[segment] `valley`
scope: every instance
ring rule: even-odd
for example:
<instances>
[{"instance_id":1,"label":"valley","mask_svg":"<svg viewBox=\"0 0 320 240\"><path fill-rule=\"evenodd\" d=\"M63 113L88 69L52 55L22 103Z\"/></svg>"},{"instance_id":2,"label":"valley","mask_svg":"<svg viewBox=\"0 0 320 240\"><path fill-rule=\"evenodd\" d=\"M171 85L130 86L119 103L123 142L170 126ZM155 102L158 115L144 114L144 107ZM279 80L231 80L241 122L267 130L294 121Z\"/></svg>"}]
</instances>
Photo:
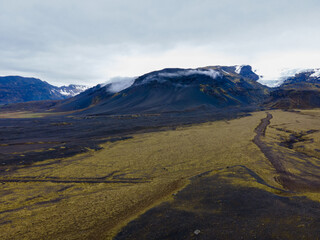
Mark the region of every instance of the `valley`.
<instances>
[{"instance_id":1,"label":"valley","mask_svg":"<svg viewBox=\"0 0 320 240\"><path fill-rule=\"evenodd\" d=\"M154 0L80 1L0 0L0 62L0 240L289 240L320 240L320 35L318 31L320 19L320 1L217 1L158 1Z\"/></svg>"},{"instance_id":2,"label":"valley","mask_svg":"<svg viewBox=\"0 0 320 240\"><path fill-rule=\"evenodd\" d=\"M316 208L320 201L319 188L319 172L320 110L291 111L273 110L253 112L246 116L235 116L231 118L177 126L139 132L135 131L119 133L113 136L114 140L100 139L96 143L97 148L87 148L85 152L68 157L47 155L47 159L42 159L31 164L2 164L0 181L2 185L1 192L0 226L2 239L22 238L33 239L164 239L209 239L213 236L217 239L238 239L235 237L266 239L281 235L283 239L308 239L317 236L319 219ZM58 118L32 118L27 121L36 121L56 122ZM34 150L22 148L19 154L27 156ZM48 142L42 147L47 150L52 145L61 143ZM122 121L133 121L129 117ZM42 146L37 139L38 144L35 148ZM279 227L274 227L275 219ZM8 150L7 155L15 154ZM30 143L25 146L31 146L36 143ZM178 232L175 225L180 225ZM74 126L61 124L67 127Z\"/></svg>"}]
</instances>

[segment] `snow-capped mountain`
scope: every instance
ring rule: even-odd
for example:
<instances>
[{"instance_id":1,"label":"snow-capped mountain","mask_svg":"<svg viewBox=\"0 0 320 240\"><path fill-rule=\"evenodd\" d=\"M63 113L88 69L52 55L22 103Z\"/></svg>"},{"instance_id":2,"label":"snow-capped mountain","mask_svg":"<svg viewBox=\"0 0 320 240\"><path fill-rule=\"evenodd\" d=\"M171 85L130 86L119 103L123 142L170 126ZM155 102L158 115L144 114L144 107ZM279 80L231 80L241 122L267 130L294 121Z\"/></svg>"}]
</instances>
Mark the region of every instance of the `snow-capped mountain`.
<instances>
[{"instance_id":1,"label":"snow-capped mountain","mask_svg":"<svg viewBox=\"0 0 320 240\"><path fill-rule=\"evenodd\" d=\"M72 84L68 86L66 86L58 87L58 92L62 95L67 97L71 97L75 96L84 91L88 89L90 87L82 85L76 85Z\"/></svg>"},{"instance_id":2,"label":"snow-capped mountain","mask_svg":"<svg viewBox=\"0 0 320 240\"><path fill-rule=\"evenodd\" d=\"M270 99L268 105L274 108L293 109L306 109L311 108L320 107L320 69L316 68L317 69L295 69L287 72L291 73L282 79L281 85L275 88L271 92Z\"/></svg>"},{"instance_id":3,"label":"snow-capped mountain","mask_svg":"<svg viewBox=\"0 0 320 240\"><path fill-rule=\"evenodd\" d=\"M258 82L265 85L269 87L279 87L284 84L288 83L288 79L290 83L291 82L296 80L300 78L300 81L310 81L319 80L320 78L320 68L296 68L292 69L284 69L278 72L272 76L261 76ZM304 78L300 77L304 76Z\"/></svg>"},{"instance_id":4,"label":"snow-capped mountain","mask_svg":"<svg viewBox=\"0 0 320 240\"><path fill-rule=\"evenodd\" d=\"M318 69L302 69L298 71L292 76L287 77L282 84L281 87L290 88L297 88L312 89L320 86L320 69L316 68Z\"/></svg>"},{"instance_id":5,"label":"snow-capped mountain","mask_svg":"<svg viewBox=\"0 0 320 240\"><path fill-rule=\"evenodd\" d=\"M60 87L54 86L46 82L39 79L33 78L28 78L17 76L7 76L3 77L0 77L0 104L16 103L23 102L42 100L59 100L68 98L76 95L82 92L88 88L87 86L78 85L74 85L64 86Z\"/></svg>"}]
</instances>

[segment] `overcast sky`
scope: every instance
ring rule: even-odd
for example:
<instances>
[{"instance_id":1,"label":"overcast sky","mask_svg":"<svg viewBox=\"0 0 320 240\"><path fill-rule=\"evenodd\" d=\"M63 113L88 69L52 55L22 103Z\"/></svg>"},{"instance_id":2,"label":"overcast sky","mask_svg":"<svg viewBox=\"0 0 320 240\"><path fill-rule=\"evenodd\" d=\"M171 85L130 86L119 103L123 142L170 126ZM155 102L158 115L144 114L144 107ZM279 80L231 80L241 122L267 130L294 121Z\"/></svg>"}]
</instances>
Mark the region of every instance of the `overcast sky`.
<instances>
[{"instance_id":1,"label":"overcast sky","mask_svg":"<svg viewBox=\"0 0 320 240\"><path fill-rule=\"evenodd\" d=\"M267 78L272 78L282 68L300 68L320 67L320 0L314 0L163 0L23 0L0 0L0 75L17 75L37 77L57 85L74 83L92 85L105 82L116 76L137 76L147 72L168 67L196 67L214 65L250 64Z\"/></svg>"}]
</instances>

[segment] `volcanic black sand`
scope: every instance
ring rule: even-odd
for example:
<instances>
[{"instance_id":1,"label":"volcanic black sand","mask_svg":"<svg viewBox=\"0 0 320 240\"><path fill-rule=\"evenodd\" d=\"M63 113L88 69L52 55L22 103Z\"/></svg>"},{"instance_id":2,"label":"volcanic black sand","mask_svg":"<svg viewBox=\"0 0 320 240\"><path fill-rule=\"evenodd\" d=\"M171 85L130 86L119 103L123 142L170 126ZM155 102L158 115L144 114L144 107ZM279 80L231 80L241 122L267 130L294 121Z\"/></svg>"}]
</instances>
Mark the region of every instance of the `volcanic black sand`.
<instances>
[{"instance_id":1,"label":"volcanic black sand","mask_svg":"<svg viewBox=\"0 0 320 240\"><path fill-rule=\"evenodd\" d=\"M309 200L304 197L291 197L279 196L266 191L255 188L243 187L236 186L231 182L238 179L245 179L248 181L257 181L246 169L240 166L231 167L224 169L213 176L209 173L192 178L192 183L174 197L174 201L161 204L161 205L150 210L126 226L114 239L126 239L245 239L318 239L320 232L320 204Z\"/></svg>"},{"instance_id":2,"label":"volcanic black sand","mask_svg":"<svg viewBox=\"0 0 320 240\"><path fill-rule=\"evenodd\" d=\"M90 116L73 115L61 116L50 116L42 118L0 118L0 172L2 164L3 167L29 164L47 159L69 157L77 154L86 152L90 149L99 150L100 148L99 144L106 142L112 142L124 140L130 138L130 134L165 130L172 129L179 126L224 119L230 119L248 115L248 111L253 109L231 109L222 111L208 112L202 111L153 114L108 115Z\"/></svg>"}]
</instances>

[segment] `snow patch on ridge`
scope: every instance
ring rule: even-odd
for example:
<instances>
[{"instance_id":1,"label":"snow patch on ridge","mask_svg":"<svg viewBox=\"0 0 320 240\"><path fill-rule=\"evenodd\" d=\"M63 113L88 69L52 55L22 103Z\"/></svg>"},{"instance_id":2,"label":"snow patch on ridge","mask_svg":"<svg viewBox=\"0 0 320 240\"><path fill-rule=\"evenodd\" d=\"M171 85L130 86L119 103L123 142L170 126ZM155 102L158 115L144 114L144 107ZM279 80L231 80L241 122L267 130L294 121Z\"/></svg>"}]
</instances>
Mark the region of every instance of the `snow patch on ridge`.
<instances>
[{"instance_id":1,"label":"snow patch on ridge","mask_svg":"<svg viewBox=\"0 0 320 240\"><path fill-rule=\"evenodd\" d=\"M314 69L314 73L310 75L310 77L319 78L320 78L320 69Z\"/></svg>"},{"instance_id":2,"label":"snow patch on ridge","mask_svg":"<svg viewBox=\"0 0 320 240\"><path fill-rule=\"evenodd\" d=\"M222 72L223 72L228 75L230 75L230 73L222 69L221 68Z\"/></svg>"},{"instance_id":3,"label":"snow patch on ridge","mask_svg":"<svg viewBox=\"0 0 320 240\"><path fill-rule=\"evenodd\" d=\"M90 88L90 87L82 85L75 85L74 88L80 92L82 92Z\"/></svg>"},{"instance_id":4,"label":"snow patch on ridge","mask_svg":"<svg viewBox=\"0 0 320 240\"><path fill-rule=\"evenodd\" d=\"M242 69L243 65L237 65L235 66L236 68L235 72L238 74L240 74L240 73Z\"/></svg>"},{"instance_id":5,"label":"snow patch on ridge","mask_svg":"<svg viewBox=\"0 0 320 240\"><path fill-rule=\"evenodd\" d=\"M73 93L62 90L59 90L59 92L61 95L68 96L73 96L76 94L73 94Z\"/></svg>"},{"instance_id":6,"label":"snow patch on ridge","mask_svg":"<svg viewBox=\"0 0 320 240\"><path fill-rule=\"evenodd\" d=\"M88 89L89 88L88 86L80 85L72 85L72 84L68 86L63 86L58 88L60 89L56 90L56 91L62 95L65 96L72 97Z\"/></svg>"}]
</instances>

